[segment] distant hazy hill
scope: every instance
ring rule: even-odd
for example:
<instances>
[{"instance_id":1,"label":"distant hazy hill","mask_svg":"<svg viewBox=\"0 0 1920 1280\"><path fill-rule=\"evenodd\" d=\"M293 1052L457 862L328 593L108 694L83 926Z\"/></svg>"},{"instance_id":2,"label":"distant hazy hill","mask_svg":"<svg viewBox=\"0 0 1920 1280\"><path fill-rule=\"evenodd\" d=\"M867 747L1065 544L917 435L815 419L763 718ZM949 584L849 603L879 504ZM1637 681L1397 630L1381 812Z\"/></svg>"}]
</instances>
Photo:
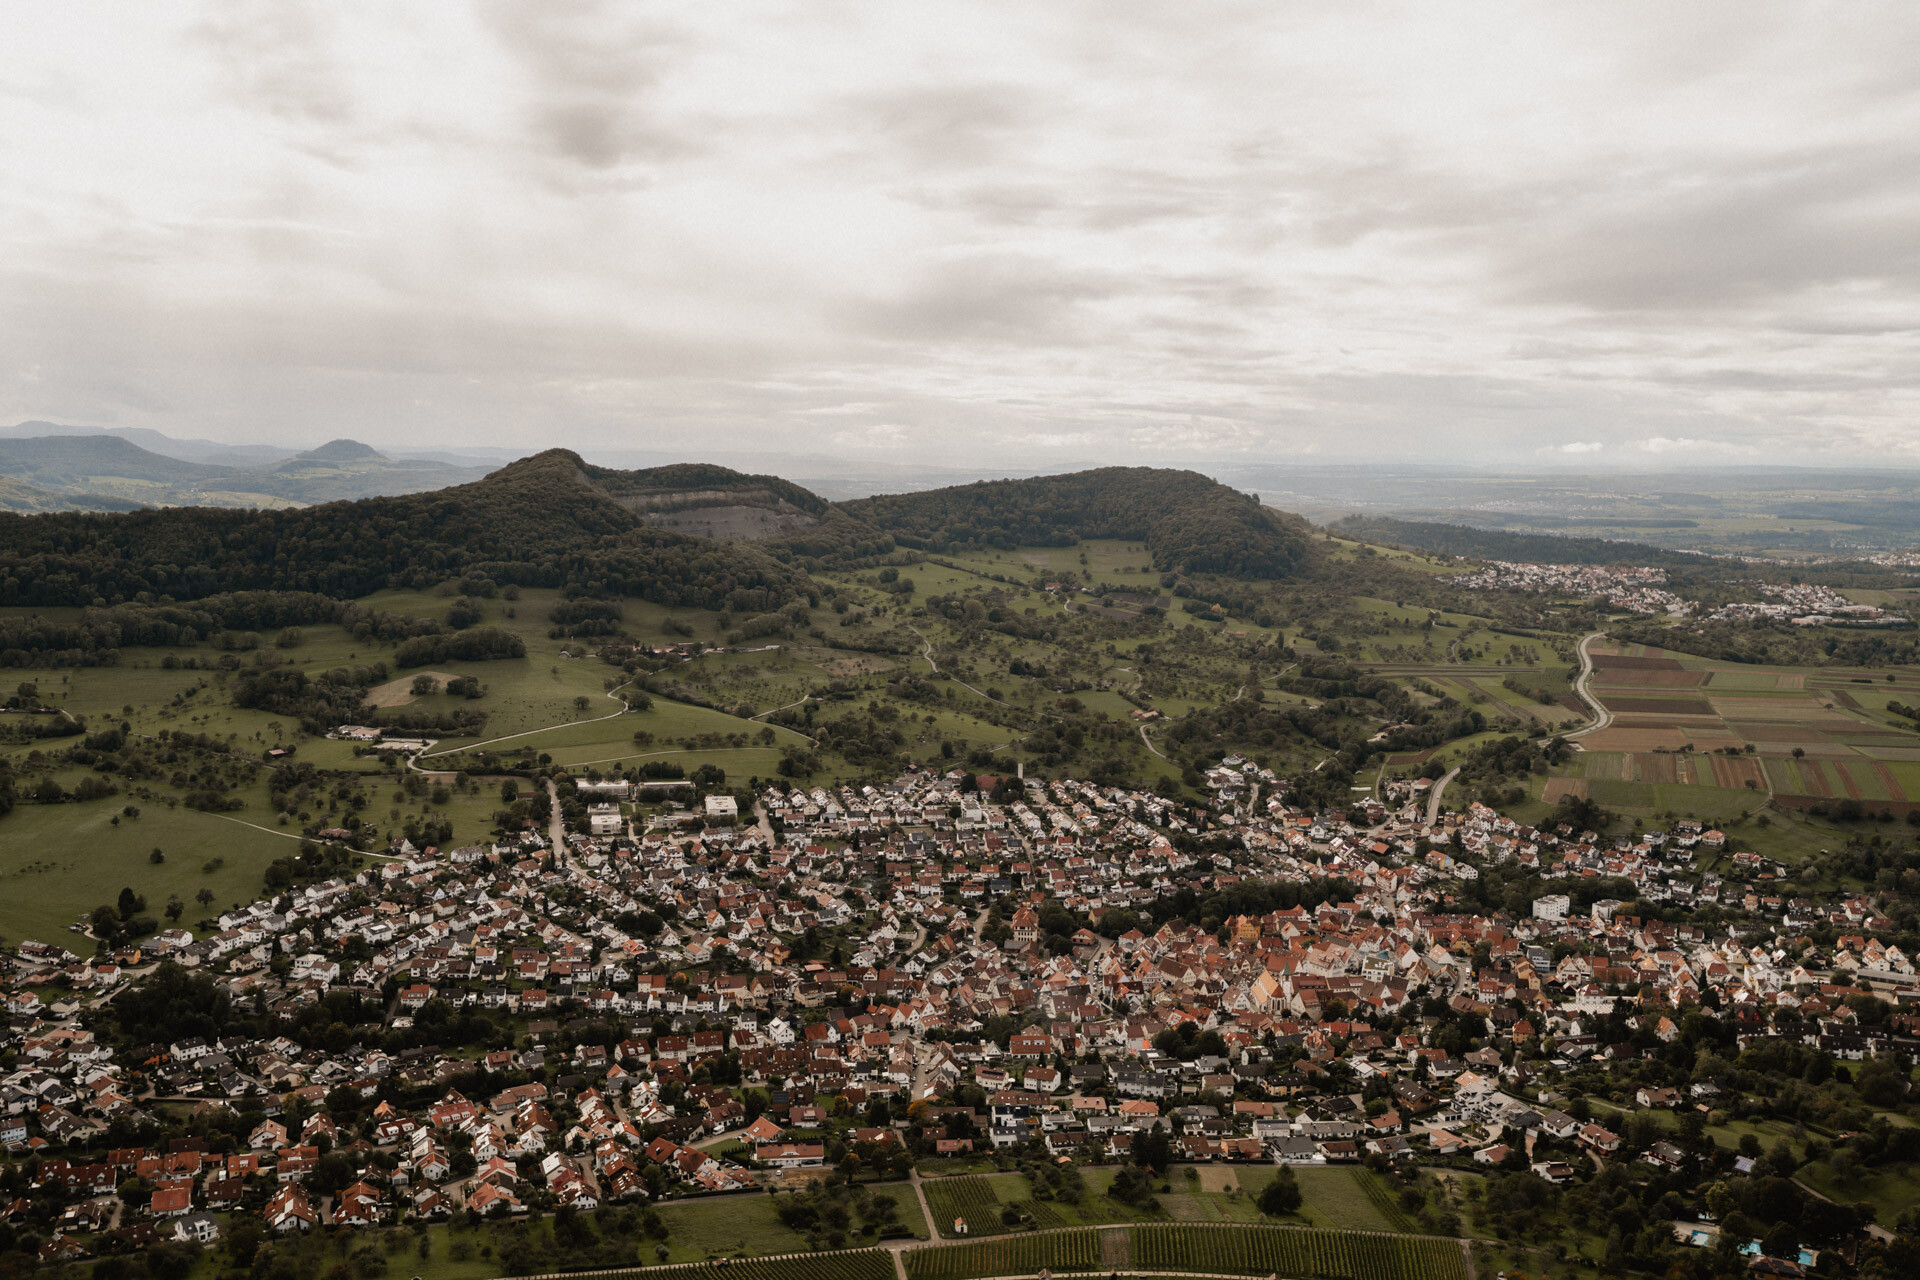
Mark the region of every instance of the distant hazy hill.
<instances>
[{"instance_id":1,"label":"distant hazy hill","mask_svg":"<svg viewBox=\"0 0 1920 1280\"><path fill-rule=\"evenodd\" d=\"M300 509L254 510L182 507L120 514L0 515L0 604L44 606L130 599L141 591L188 600L239 590L303 591L350 599L390 585L427 585L457 574L523 585L568 586L679 605L761 612L792 601L808 586L805 575L751 546L707 540L653 527L641 515L593 483L577 455L556 449L516 462L474 483L426 493L338 502Z\"/></svg>"},{"instance_id":2,"label":"distant hazy hill","mask_svg":"<svg viewBox=\"0 0 1920 1280\"><path fill-rule=\"evenodd\" d=\"M1418 548L1476 559L1518 562L1603 565L1630 564L1649 566L1699 566L1713 562L1709 556L1633 542L1544 534L1516 533L1458 525L1355 515L1335 523L1331 528L1342 536L1382 544Z\"/></svg>"},{"instance_id":3,"label":"distant hazy hill","mask_svg":"<svg viewBox=\"0 0 1920 1280\"><path fill-rule=\"evenodd\" d=\"M206 463L242 469L256 469L292 456L297 450L285 446L254 444L231 444L202 439L172 437L149 428L79 426L41 421L29 421L0 429L0 439L55 436L105 436L123 439L148 451L183 461Z\"/></svg>"},{"instance_id":4,"label":"distant hazy hill","mask_svg":"<svg viewBox=\"0 0 1920 1280\"><path fill-rule=\"evenodd\" d=\"M128 511L138 509L141 504L127 500L83 494L60 494L41 489L10 476L0 475L0 511L26 513L65 511Z\"/></svg>"},{"instance_id":5,"label":"distant hazy hill","mask_svg":"<svg viewBox=\"0 0 1920 1280\"><path fill-rule=\"evenodd\" d=\"M1159 568L1263 578L1288 577L1302 570L1310 553L1304 524L1260 505L1257 501L1193 471L1116 466L1062 475L991 481L915 493L874 497L838 504L842 512L911 546L934 549L988 546L1067 545L1084 538L1143 539Z\"/></svg>"},{"instance_id":6,"label":"distant hazy hill","mask_svg":"<svg viewBox=\"0 0 1920 1280\"><path fill-rule=\"evenodd\" d=\"M117 436L56 436L0 441L0 472L49 489L65 488L101 477L149 483L187 484L234 475L231 468L182 461L153 453Z\"/></svg>"},{"instance_id":7,"label":"distant hazy hill","mask_svg":"<svg viewBox=\"0 0 1920 1280\"><path fill-rule=\"evenodd\" d=\"M296 460L348 463L384 462L389 461L383 454L366 444L346 438L338 438L316 448L297 455Z\"/></svg>"},{"instance_id":8,"label":"distant hazy hill","mask_svg":"<svg viewBox=\"0 0 1920 1280\"><path fill-rule=\"evenodd\" d=\"M52 494L73 497L76 509L98 506L78 499L107 497L144 505L272 506L299 505L381 495L421 492L481 478L487 469L419 459L391 459L359 441L336 440L311 451L263 466L241 467L187 460L141 447L126 432L0 438L0 476L10 476Z\"/></svg>"}]
</instances>

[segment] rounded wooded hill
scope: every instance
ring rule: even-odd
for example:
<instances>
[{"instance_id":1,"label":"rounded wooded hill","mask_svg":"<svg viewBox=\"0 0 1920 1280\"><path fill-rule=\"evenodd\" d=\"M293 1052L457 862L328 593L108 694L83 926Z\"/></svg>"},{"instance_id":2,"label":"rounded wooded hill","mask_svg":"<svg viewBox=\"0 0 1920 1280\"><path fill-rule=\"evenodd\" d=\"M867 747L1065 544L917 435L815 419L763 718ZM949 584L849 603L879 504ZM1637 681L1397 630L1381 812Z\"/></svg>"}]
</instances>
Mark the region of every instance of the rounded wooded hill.
<instances>
[{"instance_id":1,"label":"rounded wooded hill","mask_svg":"<svg viewBox=\"0 0 1920 1280\"><path fill-rule=\"evenodd\" d=\"M903 545L930 550L1064 546L1086 539L1143 540L1160 570L1272 579L1295 576L1305 569L1310 554L1306 526L1294 517L1262 507L1258 501L1194 471L1138 467L1112 467L1059 475L983 482L910 494L880 496L837 504L847 515L890 535Z\"/></svg>"}]
</instances>

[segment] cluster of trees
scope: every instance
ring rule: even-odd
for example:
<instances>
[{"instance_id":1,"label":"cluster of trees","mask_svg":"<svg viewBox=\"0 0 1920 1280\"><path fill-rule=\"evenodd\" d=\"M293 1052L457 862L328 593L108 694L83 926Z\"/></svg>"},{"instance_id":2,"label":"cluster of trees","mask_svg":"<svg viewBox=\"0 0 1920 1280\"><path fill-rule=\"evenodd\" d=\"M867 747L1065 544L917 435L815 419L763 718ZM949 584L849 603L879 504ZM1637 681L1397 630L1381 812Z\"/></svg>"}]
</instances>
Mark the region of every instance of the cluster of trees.
<instances>
[{"instance_id":1,"label":"cluster of trees","mask_svg":"<svg viewBox=\"0 0 1920 1280\"><path fill-rule=\"evenodd\" d=\"M86 607L76 620L58 620L39 614L0 617L0 666L86 666L110 663L115 650L125 646L188 647L219 639L227 648L258 649L263 634L314 623L339 621L346 606L328 596L302 591L240 591L222 593L187 605L147 597L107 607Z\"/></svg>"},{"instance_id":2,"label":"cluster of trees","mask_svg":"<svg viewBox=\"0 0 1920 1280\"><path fill-rule=\"evenodd\" d=\"M1511 736L1478 744L1460 763L1459 786L1476 789L1483 802L1494 805L1516 803L1525 796L1525 780L1532 775L1543 775L1570 754L1570 749L1563 740L1556 738L1543 745L1525 737ZM1592 826L1591 820L1576 825Z\"/></svg>"},{"instance_id":3,"label":"cluster of trees","mask_svg":"<svg viewBox=\"0 0 1920 1280\"><path fill-rule=\"evenodd\" d=\"M894 768L903 761L907 738L898 725L899 713L893 706L879 704L846 716L817 724L814 729L819 748L833 752L854 765L879 771Z\"/></svg>"},{"instance_id":4,"label":"cluster of trees","mask_svg":"<svg viewBox=\"0 0 1920 1280\"><path fill-rule=\"evenodd\" d=\"M815 568L849 568L870 565L894 554L897 549L894 538L886 532L837 508L829 508L816 524L806 529L790 532L779 539L766 544L766 550L777 558Z\"/></svg>"},{"instance_id":5,"label":"cluster of trees","mask_svg":"<svg viewBox=\"0 0 1920 1280\"><path fill-rule=\"evenodd\" d=\"M450 633L424 635L405 641L394 652L394 664L402 669L453 661L476 661L523 658L526 652L524 641L516 633L494 626L476 626Z\"/></svg>"},{"instance_id":6,"label":"cluster of trees","mask_svg":"<svg viewBox=\"0 0 1920 1280\"><path fill-rule=\"evenodd\" d=\"M128 735L124 722L88 735L77 745L55 755L53 763L82 766L94 771L64 786L51 772L38 780L28 794L39 803L88 802L116 794L117 787L109 778L123 777L166 785L184 793L180 799L189 807L213 812L240 807L227 793L253 780L259 766L232 751L226 742L210 735L163 729L150 737ZM131 818L139 816L137 808L128 807L121 816Z\"/></svg>"},{"instance_id":7,"label":"cluster of trees","mask_svg":"<svg viewBox=\"0 0 1920 1280\"><path fill-rule=\"evenodd\" d=\"M836 1179L807 1188L774 1195L775 1212L784 1226L806 1235L812 1247L843 1248L851 1243L905 1233L899 1218L899 1203L892 1193L878 1192Z\"/></svg>"},{"instance_id":8,"label":"cluster of trees","mask_svg":"<svg viewBox=\"0 0 1920 1280\"><path fill-rule=\"evenodd\" d=\"M754 615L728 628L727 639L729 644L739 644L756 638L775 637L791 639L812 624L807 601L796 599L778 609Z\"/></svg>"},{"instance_id":9,"label":"cluster of trees","mask_svg":"<svg viewBox=\"0 0 1920 1280\"><path fill-rule=\"evenodd\" d=\"M1201 896L1184 886L1155 900L1150 910L1150 922L1139 926L1148 933L1171 921L1197 923L1207 930L1216 930L1235 915L1259 916L1299 906L1312 911L1325 902L1350 900L1356 892L1354 885L1343 878L1299 882L1250 880Z\"/></svg>"},{"instance_id":10,"label":"cluster of trees","mask_svg":"<svg viewBox=\"0 0 1920 1280\"><path fill-rule=\"evenodd\" d=\"M618 601L594 599L566 599L555 605L549 612L549 619L554 625L549 634L550 638L611 635L620 634L624 611Z\"/></svg>"},{"instance_id":11,"label":"cluster of trees","mask_svg":"<svg viewBox=\"0 0 1920 1280\"><path fill-rule=\"evenodd\" d=\"M237 707L260 710L297 719L308 733L321 734L338 725L363 720L371 713L365 702L365 691L389 678L389 668L383 663L332 668L312 677L295 667L278 667L243 671L233 683L233 701Z\"/></svg>"}]
</instances>

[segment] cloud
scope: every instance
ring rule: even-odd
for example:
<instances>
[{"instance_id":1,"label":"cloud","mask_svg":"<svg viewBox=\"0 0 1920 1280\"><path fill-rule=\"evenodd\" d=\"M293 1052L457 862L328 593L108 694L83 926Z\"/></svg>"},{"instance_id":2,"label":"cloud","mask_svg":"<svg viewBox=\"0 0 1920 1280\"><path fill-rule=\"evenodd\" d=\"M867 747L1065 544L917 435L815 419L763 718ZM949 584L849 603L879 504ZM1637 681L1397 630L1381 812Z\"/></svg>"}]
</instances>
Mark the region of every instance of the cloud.
<instances>
[{"instance_id":1,"label":"cloud","mask_svg":"<svg viewBox=\"0 0 1920 1280\"><path fill-rule=\"evenodd\" d=\"M970 253L929 263L890 294L853 303L844 313L855 327L880 340L931 343L963 341L994 343L1071 340L1082 305L1110 296L1119 286L1118 282L1032 256L991 253Z\"/></svg>"},{"instance_id":2,"label":"cloud","mask_svg":"<svg viewBox=\"0 0 1920 1280\"><path fill-rule=\"evenodd\" d=\"M238 100L282 119L317 125L339 125L353 120L356 96L349 67L344 64L337 47L341 25L336 7L321 0L291 0L262 8L236 0L215 0L187 30L218 61L224 90Z\"/></svg>"},{"instance_id":3,"label":"cloud","mask_svg":"<svg viewBox=\"0 0 1920 1280\"><path fill-rule=\"evenodd\" d=\"M842 447L864 450L877 449L898 449L910 443L913 434L901 425L890 423L881 423L857 429L848 429L835 432L829 437L833 443Z\"/></svg>"},{"instance_id":4,"label":"cloud","mask_svg":"<svg viewBox=\"0 0 1920 1280\"><path fill-rule=\"evenodd\" d=\"M1643 452L1662 455L1673 454L1706 454L1745 455L1757 452L1754 447L1721 440L1665 437L1650 437L1631 442L1630 447Z\"/></svg>"},{"instance_id":5,"label":"cloud","mask_svg":"<svg viewBox=\"0 0 1920 1280\"><path fill-rule=\"evenodd\" d=\"M658 96L671 69L687 57L690 42L682 31L663 22L637 19L627 7L601 0L545 0L535 5L490 1L480 11L524 76L524 110L531 133L552 155L592 170L609 170L636 161L656 161L685 156L699 147L694 132L667 120Z\"/></svg>"},{"instance_id":6,"label":"cloud","mask_svg":"<svg viewBox=\"0 0 1920 1280\"><path fill-rule=\"evenodd\" d=\"M1868 0L1839 14L1730 6L1507 7L1472 11L1224 4L1202 25L1149 6L646 6L591 0L397 6L366 0L174 5L20 5L1 44L0 349L36 377L0 380L0 420L110 421L202 436L311 442L358 432L380 442L741 452L828 446L952 464L1029 448L1105 461L1322 458L1591 467L1626 457L1705 467L1732 457L1837 461L1920 455L1920 142L1920 99L1909 90L1920 8Z\"/></svg>"}]
</instances>

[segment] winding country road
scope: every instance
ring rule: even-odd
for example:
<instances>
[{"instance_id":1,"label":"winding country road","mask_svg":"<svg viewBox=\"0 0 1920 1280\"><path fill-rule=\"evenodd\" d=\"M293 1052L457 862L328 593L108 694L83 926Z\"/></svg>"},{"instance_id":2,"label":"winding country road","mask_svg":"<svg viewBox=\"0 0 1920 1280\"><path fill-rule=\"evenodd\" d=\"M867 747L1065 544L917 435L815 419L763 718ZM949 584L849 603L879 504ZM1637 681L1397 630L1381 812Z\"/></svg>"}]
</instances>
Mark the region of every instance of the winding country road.
<instances>
[{"instance_id":1,"label":"winding country road","mask_svg":"<svg viewBox=\"0 0 1920 1280\"><path fill-rule=\"evenodd\" d=\"M1594 723L1581 729L1560 736L1570 740L1590 734L1607 727L1612 719L1612 714L1589 690L1589 682L1593 672L1592 658L1589 647L1593 641L1605 638L1605 632L1594 632L1583 637L1578 646L1582 669L1574 687L1576 694L1591 707L1596 718Z\"/></svg>"}]
</instances>

